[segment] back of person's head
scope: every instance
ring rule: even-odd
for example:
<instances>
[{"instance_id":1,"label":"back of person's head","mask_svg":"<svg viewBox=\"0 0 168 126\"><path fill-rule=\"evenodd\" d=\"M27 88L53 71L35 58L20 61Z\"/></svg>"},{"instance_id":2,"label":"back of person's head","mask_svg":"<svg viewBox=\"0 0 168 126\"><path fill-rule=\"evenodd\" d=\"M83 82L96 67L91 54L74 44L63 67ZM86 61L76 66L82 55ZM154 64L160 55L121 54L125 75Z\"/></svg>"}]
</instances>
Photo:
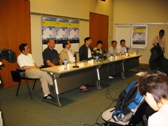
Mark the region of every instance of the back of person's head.
<instances>
[{"instance_id":1,"label":"back of person's head","mask_svg":"<svg viewBox=\"0 0 168 126\"><path fill-rule=\"evenodd\" d=\"M68 46L68 41L67 40L63 40L62 43L63 44L62 47L65 48L66 46L67 44Z\"/></svg>"},{"instance_id":2,"label":"back of person's head","mask_svg":"<svg viewBox=\"0 0 168 126\"><path fill-rule=\"evenodd\" d=\"M165 32L162 28L159 32L159 35L163 36Z\"/></svg>"},{"instance_id":3,"label":"back of person's head","mask_svg":"<svg viewBox=\"0 0 168 126\"><path fill-rule=\"evenodd\" d=\"M84 40L85 44L86 42L87 41L90 39L91 39L91 37L86 37Z\"/></svg>"},{"instance_id":4,"label":"back of person's head","mask_svg":"<svg viewBox=\"0 0 168 126\"><path fill-rule=\"evenodd\" d=\"M103 42L100 40L98 40L97 42L97 46L98 44L102 44L103 46Z\"/></svg>"},{"instance_id":5,"label":"back of person's head","mask_svg":"<svg viewBox=\"0 0 168 126\"><path fill-rule=\"evenodd\" d=\"M47 45L51 40L55 40L52 38L48 38L47 41Z\"/></svg>"},{"instance_id":6,"label":"back of person's head","mask_svg":"<svg viewBox=\"0 0 168 126\"><path fill-rule=\"evenodd\" d=\"M139 77L139 84L138 88L141 95L146 95L146 93L148 93L152 94L152 97L153 95L155 101L157 102L155 103L161 103L161 100L165 99L168 100L168 78L166 74L159 71L149 71L147 72L143 75Z\"/></svg>"},{"instance_id":7,"label":"back of person's head","mask_svg":"<svg viewBox=\"0 0 168 126\"><path fill-rule=\"evenodd\" d=\"M112 40L111 43L111 44L116 43L118 42L116 40Z\"/></svg>"},{"instance_id":8,"label":"back of person's head","mask_svg":"<svg viewBox=\"0 0 168 126\"><path fill-rule=\"evenodd\" d=\"M20 44L19 49L21 53L24 49L25 51L25 47L28 45L25 43L21 43L23 44Z\"/></svg>"},{"instance_id":9,"label":"back of person's head","mask_svg":"<svg viewBox=\"0 0 168 126\"><path fill-rule=\"evenodd\" d=\"M123 39L121 39L120 41L120 45L122 42L127 42Z\"/></svg>"}]
</instances>

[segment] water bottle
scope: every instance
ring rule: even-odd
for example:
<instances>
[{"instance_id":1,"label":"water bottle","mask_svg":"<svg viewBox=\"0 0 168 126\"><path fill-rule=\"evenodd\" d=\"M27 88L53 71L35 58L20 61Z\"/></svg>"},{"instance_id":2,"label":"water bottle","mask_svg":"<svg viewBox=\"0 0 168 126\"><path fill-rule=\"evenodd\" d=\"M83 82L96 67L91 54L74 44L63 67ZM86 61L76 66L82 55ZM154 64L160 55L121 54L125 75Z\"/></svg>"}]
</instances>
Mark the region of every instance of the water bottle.
<instances>
[{"instance_id":1,"label":"water bottle","mask_svg":"<svg viewBox=\"0 0 168 126\"><path fill-rule=\"evenodd\" d=\"M98 62L99 56L97 54L95 58L96 60L96 62Z\"/></svg>"},{"instance_id":2,"label":"water bottle","mask_svg":"<svg viewBox=\"0 0 168 126\"><path fill-rule=\"evenodd\" d=\"M120 51L120 57L122 57L122 53Z\"/></svg>"},{"instance_id":3,"label":"water bottle","mask_svg":"<svg viewBox=\"0 0 168 126\"><path fill-rule=\"evenodd\" d=\"M64 69L67 70L67 66L68 62L66 58L64 61Z\"/></svg>"},{"instance_id":4,"label":"water bottle","mask_svg":"<svg viewBox=\"0 0 168 126\"><path fill-rule=\"evenodd\" d=\"M114 54L113 55L115 59L116 54L114 51Z\"/></svg>"},{"instance_id":5,"label":"water bottle","mask_svg":"<svg viewBox=\"0 0 168 126\"><path fill-rule=\"evenodd\" d=\"M128 57L128 52L126 52L126 57Z\"/></svg>"},{"instance_id":6,"label":"water bottle","mask_svg":"<svg viewBox=\"0 0 168 126\"><path fill-rule=\"evenodd\" d=\"M137 48L136 53L137 56L139 54L139 50Z\"/></svg>"}]
</instances>

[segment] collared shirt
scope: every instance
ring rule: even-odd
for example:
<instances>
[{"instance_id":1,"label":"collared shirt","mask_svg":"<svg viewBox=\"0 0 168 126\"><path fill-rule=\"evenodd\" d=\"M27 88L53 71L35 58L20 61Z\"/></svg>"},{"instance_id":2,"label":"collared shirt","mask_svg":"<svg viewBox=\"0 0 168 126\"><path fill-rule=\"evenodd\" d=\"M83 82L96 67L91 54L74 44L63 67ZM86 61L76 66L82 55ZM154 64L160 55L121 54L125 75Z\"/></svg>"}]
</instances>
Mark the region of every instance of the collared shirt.
<instances>
[{"instance_id":1,"label":"collared shirt","mask_svg":"<svg viewBox=\"0 0 168 126\"><path fill-rule=\"evenodd\" d=\"M31 54L30 53L26 55L25 56L22 52L17 58L17 62L20 67L27 66L34 66L35 61L34 60Z\"/></svg>"},{"instance_id":2,"label":"collared shirt","mask_svg":"<svg viewBox=\"0 0 168 126\"><path fill-rule=\"evenodd\" d=\"M127 52L127 51L126 47L122 47L121 45L119 46L118 47L118 53L122 53L123 54Z\"/></svg>"},{"instance_id":3,"label":"collared shirt","mask_svg":"<svg viewBox=\"0 0 168 126\"><path fill-rule=\"evenodd\" d=\"M63 62L66 58L68 62L75 62L75 59L73 50L69 49L70 50L65 49L62 49L61 53L60 51L60 57Z\"/></svg>"},{"instance_id":4,"label":"collared shirt","mask_svg":"<svg viewBox=\"0 0 168 126\"><path fill-rule=\"evenodd\" d=\"M168 104L166 104L162 106L159 111L150 116L148 120L148 126L168 126L168 120L167 122L168 118L168 113L167 115L168 111Z\"/></svg>"},{"instance_id":5,"label":"collared shirt","mask_svg":"<svg viewBox=\"0 0 168 126\"><path fill-rule=\"evenodd\" d=\"M75 58L71 51L72 50L66 50L68 53L70 63L71 62L75 62Z\"/></svg>"},{"instance_id":6,"label":"collared shirt","mask_svg":"<svg viewBox=\"0 0 168 126\"><path fill-rule=\"evenodd\" d=\"M118 53L118 52L117 48L115 48L111 46L108 51L108 56L111 56Z\"/></svg>"},{"instance_id":7,"label":"collared shirt","mask_svg":"<svg viewBox=\"0 0 168 126\"><path fill-rule=\"evenodd\" d=\"M87 47L88 51L88 58L91 58L92 57L91 52L91 51L90 47Z\"/></svg>"},{"instance_id":8,"label":"collared shirt","mask_svg":"<svg viewBox=\"0 0 168 126\"><path fill-rule=\"evenodd\" d=\"M51 61L49 62L51 62L55 65L60 65L59 60L60 60L59 55L57 51L58 50L52 49L52 51L49 47L47 48L43 51L43 61L45 66L48 66L46 61L49 60Z\"/></svg>"},{"instance_id":9,"label":"collared shirt","mask_svg":"<svg viewBox=\"0 0 168 126\"><path fill-rule=\"evenodd\" d=\"M92 54L90 53L94 52L92 48L91 47L87 48L86 44L84 44L80 47L79 52L79 59L80 61L85 60L87 60L92 57ZM90 51L87 50L90 49ZM91 54L88 54L89 53ZM89 56L89 57L88 58L88 56Z\"/></svg>"}]
</instances>

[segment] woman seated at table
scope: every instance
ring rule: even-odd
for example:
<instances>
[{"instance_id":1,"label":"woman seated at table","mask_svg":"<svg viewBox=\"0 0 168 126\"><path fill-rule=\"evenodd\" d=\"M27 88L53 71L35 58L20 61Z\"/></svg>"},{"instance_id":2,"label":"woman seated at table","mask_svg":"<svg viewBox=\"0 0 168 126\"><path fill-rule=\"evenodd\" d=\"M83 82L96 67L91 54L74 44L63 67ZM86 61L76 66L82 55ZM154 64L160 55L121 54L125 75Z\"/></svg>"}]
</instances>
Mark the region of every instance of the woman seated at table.
<instances>
[{"instance_id":1,"label":"woman seated at table","mask_svg":"<svg viewBox=\"0 0 168 126\"><path fill-rule=\"evenodd\" d=\"M104 58L105 55L106 57L106 51L102 49L103 47L103 42L100 40L97 41L97 46L93 49L94 51L93 57L96 58L97 55L98 57L99 58Z\"/></svg>"}]
</instances>

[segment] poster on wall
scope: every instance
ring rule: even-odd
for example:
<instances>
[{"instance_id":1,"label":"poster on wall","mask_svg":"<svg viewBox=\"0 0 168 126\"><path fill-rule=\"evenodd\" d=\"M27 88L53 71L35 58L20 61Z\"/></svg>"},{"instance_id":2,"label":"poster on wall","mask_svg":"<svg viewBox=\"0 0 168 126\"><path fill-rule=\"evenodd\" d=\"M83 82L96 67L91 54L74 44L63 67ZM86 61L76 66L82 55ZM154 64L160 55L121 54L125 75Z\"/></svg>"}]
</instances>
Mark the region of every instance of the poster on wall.
<instances>
[{"instance_id":1,"label":"poster on wall","mask_svg":"<svg viewBox=\"0 0 168 126\"><path fill-rule=\"evenodd\" d=\"M61 44L61 41L63 40L67 41L65 40L70 40L72 44L73 43L79 43L79 35L80 31L79 26L79 20L71 19L66 19L54 17L42 17L42 42L43 44L47 44L47 39L49 38L53 38L56 42L57 44Z\"/></svg>"},{"instance_id":2,"label":"poster on wall","mask_svg":"<svg viewBox=\"0 0 168 126\"><path fill-rule=\"evenodd\" d=\"M78 43L79 41L79 30L80 32L79 27L79 20L69 20L69 35L68 39L74 42L74 43Z\"/></svg>"},{"instance_id":3,"label":"poster on wall","mask_svg":"<svg viewBox=\"0 0 168 126\"><path fill-rule=\"evenodd\" d=\"M140 49L138 48L145 49L147 46L147 27L148 29L147 25L132 25L132 29L131 40L131 47L133 48Z\"/></svg>"}]
</instances>

